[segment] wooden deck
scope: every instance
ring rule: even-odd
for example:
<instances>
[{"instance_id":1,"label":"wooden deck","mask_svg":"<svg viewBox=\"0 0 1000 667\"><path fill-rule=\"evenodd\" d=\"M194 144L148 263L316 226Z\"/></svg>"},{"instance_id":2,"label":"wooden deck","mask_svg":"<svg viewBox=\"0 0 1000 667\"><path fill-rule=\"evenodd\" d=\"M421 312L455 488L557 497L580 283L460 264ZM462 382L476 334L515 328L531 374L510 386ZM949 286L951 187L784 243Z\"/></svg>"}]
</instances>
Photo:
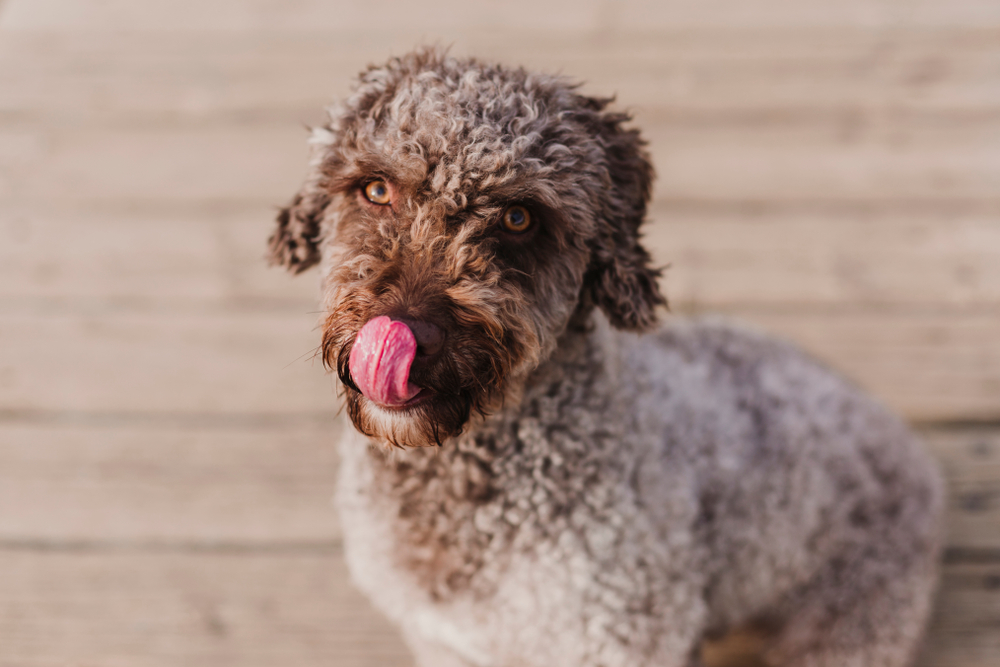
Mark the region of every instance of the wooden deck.
<instances>
[{"instance_id":1,"label":"wooden deck","mask_svg":"<svg viewBox=\"0 0 1000 667\"><path fill-rule=\"evenodd\" d=\"M594 0L418 3L246 0L0 0L0 667L308 666L401 667L412 664L399 638L347 582L331 498L335 472L333 384L315 361L315 279L267 270L261 258L275 208L293 193L305 169L305 130L362 66L426 42L453 43L455 51L571 74L597 95L616 91L649 137L659 176L647 239L661 262L671 264L665 284L677 312L721 311L791 338L872 390L916 424L947 472L951 486L949 547L936 619L919 667L997 667L1000 663L1000 4L993 0L784 0Z\"/></svg>"}]
</instances>

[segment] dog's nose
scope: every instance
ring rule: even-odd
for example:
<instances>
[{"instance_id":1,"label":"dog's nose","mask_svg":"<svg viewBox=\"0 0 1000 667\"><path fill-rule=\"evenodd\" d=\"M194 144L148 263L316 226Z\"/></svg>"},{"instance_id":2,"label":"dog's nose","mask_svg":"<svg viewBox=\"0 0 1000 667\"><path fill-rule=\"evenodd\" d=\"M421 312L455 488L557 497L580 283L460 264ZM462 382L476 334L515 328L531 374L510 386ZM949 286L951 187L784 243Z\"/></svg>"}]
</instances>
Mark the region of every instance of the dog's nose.
<instances>
[{"instance_id":1,"label":"dog's nose","mask_svg":"<svg viewBox=\"0 0 1000 667\"><path fill-rule=\"evenodd\" d=\"M415 338L417 345L416 353L418 357L432 357L440 353L443 348L445 339L445 332L439 327L431 323L422 321L405 318L391 318L403 323L409 327Z\"/></svg>"}]
</instances>

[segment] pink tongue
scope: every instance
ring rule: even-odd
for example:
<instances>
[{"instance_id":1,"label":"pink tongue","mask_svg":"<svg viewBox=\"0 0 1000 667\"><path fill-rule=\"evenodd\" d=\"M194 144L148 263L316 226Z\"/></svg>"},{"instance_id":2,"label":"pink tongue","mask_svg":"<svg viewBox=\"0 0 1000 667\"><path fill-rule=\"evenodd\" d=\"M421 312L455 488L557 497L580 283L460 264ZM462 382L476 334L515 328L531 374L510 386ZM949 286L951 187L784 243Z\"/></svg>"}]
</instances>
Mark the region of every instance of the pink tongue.
<instances>
[{"instance_id":1,"label":"pink tongue","mask_svg":"<svg viewBox=\"0 0 1000 667\"><path fill-rule=\"evenodd\" d=\"M398 406L413 398L421 389L409 381L409 371L416 353L417 345L413 334L406 324L382 316L370 320L358 333L350 354L349 367L353 380L364 395L379 404L390 406Z\"/></svg>"}]
</instances>

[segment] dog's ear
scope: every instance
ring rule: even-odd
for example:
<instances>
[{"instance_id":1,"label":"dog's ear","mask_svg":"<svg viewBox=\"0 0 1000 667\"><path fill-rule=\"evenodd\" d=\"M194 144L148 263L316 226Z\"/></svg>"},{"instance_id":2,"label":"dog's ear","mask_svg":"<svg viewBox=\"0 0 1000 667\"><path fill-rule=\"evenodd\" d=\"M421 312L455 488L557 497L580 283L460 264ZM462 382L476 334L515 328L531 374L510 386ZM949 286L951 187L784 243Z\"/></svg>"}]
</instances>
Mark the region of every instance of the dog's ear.
<instances>
[{"instance_id":1,"label":"dog's ear","mask_svg":"<svg viewBox=\"0 0 1000 667\"><path fill-rule=\"evenodd\" d=\"M268 240L268 258L271 265L282 265L291 272L297 274L317 264L321 260L320 251L323 218L331 200L324 175L323 165L328 149L335 137L330 127L317 127L312 130L308 143L310 148L309 172L304 185L288 205L280 210L277 219L277 228Z\"/></svg>"},{"instance_id":2,"label":"dog's ear","mask_svg":"<svg viewBox=\"0 0 1000 667\"><path fill-rule=\"evenodd\" d=\"M317 264L320 259L321 222L326 208L330 202L330 196L314 183L310 181L293 199L289 205L280 209L277 219L277 228L269 239L268 256L270 264L283 266L291 272L297 274Z\"/></svg>"},{"instance_id":3,"label":"dog's ear","mask_svg":"<svg viewBox=\"0 0 1000 667\"><path fill-rule=\"evenodd\" d=\"M639 330L648 328L656 323L656 306L667 304L657 285L661 271L650 266L651 257L640 241L639 229L645 217L654 171L638 131L621 127L631 118L625 113L601 113L610 100L587 100L596 113L591 117L592 128L604 150L611 187L604 192L600 211L601 223L595 239L586 284L592 300L607 316L612 324L619 329Z\"/></svg>"}]
</instances>

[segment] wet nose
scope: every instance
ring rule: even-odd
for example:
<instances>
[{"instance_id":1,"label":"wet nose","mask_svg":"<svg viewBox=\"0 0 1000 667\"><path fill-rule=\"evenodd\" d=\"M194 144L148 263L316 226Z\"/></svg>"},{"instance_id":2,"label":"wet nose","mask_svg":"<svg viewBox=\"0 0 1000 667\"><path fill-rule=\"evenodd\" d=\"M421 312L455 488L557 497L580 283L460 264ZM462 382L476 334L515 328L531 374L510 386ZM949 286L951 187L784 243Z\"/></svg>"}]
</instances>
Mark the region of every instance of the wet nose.
<instances>
[{"instance_id":1,"label":"wet nose","mask_svg":"<svg viewBox=\"0 0 1000 667\"><path fill-rule=\"evenodd\" d=\"M440 353L443 348L445 339L445 333L441 328L434 324L427 322L405 318L391 318L405 324L410 329L413 334L417 344L417 348L416 352L417 356L427 358L435 356Z\"/></svg>"}]
</instances>

